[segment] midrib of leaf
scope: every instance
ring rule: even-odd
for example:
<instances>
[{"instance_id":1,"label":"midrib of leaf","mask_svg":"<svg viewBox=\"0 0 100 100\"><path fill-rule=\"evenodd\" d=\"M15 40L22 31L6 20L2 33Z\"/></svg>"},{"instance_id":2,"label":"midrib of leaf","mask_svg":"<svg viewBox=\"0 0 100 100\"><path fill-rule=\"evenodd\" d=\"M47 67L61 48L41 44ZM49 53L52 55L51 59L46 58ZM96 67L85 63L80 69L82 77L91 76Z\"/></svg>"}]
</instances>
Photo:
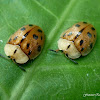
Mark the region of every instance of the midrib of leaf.
<instances>
[{"instance_id":1,"label":"midrib of leaf","mask_svg":"<svg viewBox=\"0 0 100 100\"><path fill-rule=\"evenodd\" d=\"M11 25L10 25L7 19L3 14L2 12L4 11L0 10L1 14L5 21L9 28L10 27L13 31L17 30Z\"/></svg>"},{"instance_id":2,"label":"midrib of leaf","mask_svg":"<svg viewBox=\"0 0 100 100\"><path fill-rule=\"evenodd\" d=\"M36 0L33 1L37 4L37 5L41 7L50 14L58 20L58 17L52 12L48 9L46 8L42 5Z\"/></svg>"},{"instance_id":3,"label":"midrib of leaf","mask_svg":"<svg viewBox=\"0 0 100 100\"><path fill-rule=\"evenodd\" d=\"M47 38L48 42L48 44L47 49L51 43L52 40L53 42L53 40L56 35L54 35L58 33L57 32L62 25L66 18L67 21L67 19L69 14L76 3L78 1L74 0L71 0L68 5L65 9L61 15L60 19L58 20L55 26L50 32Z\"/></svg>"},{"instance_id":4,"label":"midrib of leaf","mask_svg":"<svg viewBox=\"0 0 100 100\"><path fill-rule=\"evenodd\" d=\"M34 71L34 67L31 71L30 69L30 72L26 71L28 72L24 74L26 74L24 77L24 75L20 78L19 83L15 84L16 87L13 87L11 95L10 100L21 100L21 98L23 94L27 88L29 83L32 79ZM65 9L61 15L60 19L58 20L55 26L50 32L48 37L50 38L47 38L48 42L48 45L46 46L49 46L51 41L52 41L55 36L55 35L63 23L66 18L67 20L67 17L71 11L72 9L75 5L77 1L75 0L71 0L69 3L69 4ZM52 13L47 11L49 10L44 9L45 10L49 13L51 14ZM39 6L42 7L43 8L43 6ZM24 80L24 85L23 83ZM37 81L36 83L38 83Z\"/></svg>"}]
</instances>

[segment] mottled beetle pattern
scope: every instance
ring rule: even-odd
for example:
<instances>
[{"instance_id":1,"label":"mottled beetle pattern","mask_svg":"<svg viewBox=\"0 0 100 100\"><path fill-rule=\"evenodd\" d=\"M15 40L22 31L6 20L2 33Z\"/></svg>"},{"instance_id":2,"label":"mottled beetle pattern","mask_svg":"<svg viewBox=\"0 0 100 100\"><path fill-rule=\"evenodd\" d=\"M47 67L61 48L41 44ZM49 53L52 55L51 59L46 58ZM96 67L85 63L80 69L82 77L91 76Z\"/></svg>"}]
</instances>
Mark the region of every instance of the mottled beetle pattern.
<instances>
[{"instance_id":1,"label":"mottled beetle pattern","mask_svg":"<svg viewBox=\"0 0 100 100\"><path fill-rule=\"evenodd\" d=\"M72 59L76 59L80 57L81 56L85 56L90 53L90 52L94 46L95 45L97 34L96 36L96 31L93 25L90 24L86 22L80 22L75 24L70 28L66 30L66 31L62 33L59 40L58 41L58 50L50 50L52 51L56 51L56 52L60 50L63 51L63 52L66 56L72 60Z\"/></svg>"},{"instance_id":2,"label":"mottled beetle pattern","mask_svg":"<svg viewBox=\"0 0 100 100\"><path fill-rule=\"evenodd\" d=\"M40 53L43 48L44 42L44 33L42 29L38 26L30 24L28 25L26 25L22 27L10 37L6 45L5 46L4 50L6 55L16 62L16 63L23 64L27 62L28 60L36 58Z\"/></svg>"}]
</instances>

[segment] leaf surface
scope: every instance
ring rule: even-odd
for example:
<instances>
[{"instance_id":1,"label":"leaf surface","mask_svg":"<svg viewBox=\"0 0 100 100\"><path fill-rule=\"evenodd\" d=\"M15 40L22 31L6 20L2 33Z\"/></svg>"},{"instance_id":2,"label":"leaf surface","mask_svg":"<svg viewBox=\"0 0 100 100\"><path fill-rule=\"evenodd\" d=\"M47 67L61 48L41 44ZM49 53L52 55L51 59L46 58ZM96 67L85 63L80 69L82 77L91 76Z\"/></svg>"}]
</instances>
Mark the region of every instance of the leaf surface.
<instances>
[{"instance_id":1,"label":"leaf surface","mask_svg":"<svg viewBox=\"0 0 100 100\"><path fill-rule=\"evenodd\" d=\"M15 32L21 27L27 24L34 24L39 26L44 30L45 34L45 45L43 50L39 57L37 57L33 62L33 60L24 65L21 66L26 68L26 73L19 69L16 64L11 61L12 60L7 60L1 57L0 60L0 100L84 100L82 99L91 100L99 100L100 96L87 96L84 94L93 94L100 93L100 41L99 37L100 37L99 31L100 33L100 8L99 3L100 5L100 0L90 1L92 0L0 0L0 53L4 55L5 55L4 51L4 47L10 35L11 35ZM85 21L94 25L96 29L97 33L97 40L94 48L90 54L84 57L75 60L80 64L76 65L69 60L63 55L65 54L58 53L54 53L47 50L50 49L57 49L57 42L60 36L60 34L70 27L75 23L81 21Z\"/></svg>"}]
</instances>

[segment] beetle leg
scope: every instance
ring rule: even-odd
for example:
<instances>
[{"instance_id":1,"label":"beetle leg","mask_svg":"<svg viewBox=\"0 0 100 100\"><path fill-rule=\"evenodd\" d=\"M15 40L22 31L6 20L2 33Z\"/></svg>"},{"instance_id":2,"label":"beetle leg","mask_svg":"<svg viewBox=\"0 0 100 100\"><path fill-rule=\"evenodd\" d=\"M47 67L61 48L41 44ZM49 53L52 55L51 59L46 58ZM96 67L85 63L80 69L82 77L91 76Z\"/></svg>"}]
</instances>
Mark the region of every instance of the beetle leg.
<instances>
[{"instance_id":1,"label":"beetle leg","mask_svg":"<svg viewBox=\"0 0 100 100\"><path fill-rule=\"evenodd\" d=\"M55 50L49 49L47 50L55 52L57 53L59 50L60 49Z\"/></svg>"},{"instance_id":2,"label":"beetle leg","mask_svg":"<svg viewBox=\"0 0 100 100\"><path fill-rule=\"evenodd\" d=\"M20 65L21 64L16 63L15 59L12 59L15 64L22 70L25 72L27 71Z\"/></svg>"},{"instance_id":3,"label":"beetle leg","mask_svg":"<svg viewBox=\"0 0 100 100\"><path fill-rule=\"evenodd\" d=\"M23 67L18 64L17 64L19 68L25 72L27 71L23 68Z\"/></svg>"},{"instance_id":4,"label":"beetle leg","mask_svg":"<svg viewBox=\"0 0 100 100\"><path fill-rule=\"evenodd\" d=\"M6 59L10 59L11 58L7 58L7 57L0 54L0 56Z\"/></svg>"},{"instance_id":5,"label":"beetle leg","mask_svg":"<svg viewBox=\"0 0 100 100\"><path fill-rule=\"evenodd\" d=\"M79 63L74 60L68 57L68 54L65 54L66 57L76 64L77 64Z\"/></svg>"}]
</instances>

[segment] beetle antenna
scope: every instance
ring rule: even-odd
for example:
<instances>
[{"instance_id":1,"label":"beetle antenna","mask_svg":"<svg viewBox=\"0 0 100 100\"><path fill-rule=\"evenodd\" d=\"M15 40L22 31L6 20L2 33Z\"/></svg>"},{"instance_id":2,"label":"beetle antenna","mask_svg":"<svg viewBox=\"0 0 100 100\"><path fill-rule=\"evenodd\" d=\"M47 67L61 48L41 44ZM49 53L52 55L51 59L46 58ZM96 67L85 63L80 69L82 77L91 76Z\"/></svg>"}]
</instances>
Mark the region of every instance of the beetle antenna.
<instances>
[{"instance_id":1,"label":"beetle antenna","mask_svg":"<svg viewBox=\"0 0 100 100\"><path fill-rule=\"evenodd\" d=\"M55 52L57 53L59 50L60 49L55 50L49 49L47 50Z\"/></svg>"},{"instance_id":2,"label":"beetle antenna","mask_svg":"<svg viewBox=\"0 0 100 100\"><path fill-rule=\"evenodd\" d=\"M15 62L17 61L14 61L19 68L23 71L26 72L26 70L19 64Z\"/></svg>"},{"instance_id":3,"label":"beetle antenna","mask_svg":"<svg viewBox=\"0 0 100 100\"><path fill-rule=\"evenodd\" d=\"M26 72L26 70L19 64L14 61L19 68L23 71Z\"/></svg>"},{"instance_id":4,"label":"beetle antenna","mask_svg":"<svg viewBox=\"0 0 100 100\"><path fill-rule=\"evenodd\" d=\"M19 68L25 72L27 71L22 67L23 66L18 65Z\"/></svg>"},{"instance_id":5,"label":"beetle antenna","mask_svg":"<svg viewBox=\"0 0 100 100\"><path fill-rule=\"evenodd\" d=\"M76 64L77 64L79 63L74 60L68 57L68 54L65 54L66 57L70 60Z\"/></svg>"},{"instance_id":6,"label":"beetle antenna","mask_svg":"<svg viewBox=\"0 0 100 100\"><path fill-rule=\"evenodd\" d=\"M0 56L6 59L10 59L8 58L7 57L0 54Z\"/></svg>"},{"instance_id":7,"label":"beetle antenna","mask_svg":"<svg viewBox=\"0 0 100 100\"><path fill-rule=\"evenodd\" d=\"M19 68L25 72L27 71L13 60L18 66ZM7 58L7 57L0 54L0 56L6 59L10 59L11 58Z\"/></svg>"},{"instance_id":8,"label":"beetle antenna","mask_svg":"<svg viewBox=\"0 0 100 100\"><path fill-rule=\"evenodd\" d=\"M79 63L74 60L68 57L68 54L65 54L66 57L76 64L77 64ZM57 49L58 50L47 49L49 50L57 53L58 51L62 51L62 52L64 51Z\"/></svg>"},{"instance_id":9,"label":"beetle antenna","mask_svg":"<svg viewBox=\"0 0 100 100\"><path fill-rule=\"evenodd\" d=\"M16 59L12 59L15 64L23 71L26 72L26 70L19 64L14 60Z\"/></svg>"}]
</instances>

